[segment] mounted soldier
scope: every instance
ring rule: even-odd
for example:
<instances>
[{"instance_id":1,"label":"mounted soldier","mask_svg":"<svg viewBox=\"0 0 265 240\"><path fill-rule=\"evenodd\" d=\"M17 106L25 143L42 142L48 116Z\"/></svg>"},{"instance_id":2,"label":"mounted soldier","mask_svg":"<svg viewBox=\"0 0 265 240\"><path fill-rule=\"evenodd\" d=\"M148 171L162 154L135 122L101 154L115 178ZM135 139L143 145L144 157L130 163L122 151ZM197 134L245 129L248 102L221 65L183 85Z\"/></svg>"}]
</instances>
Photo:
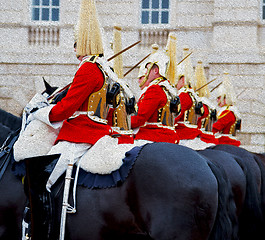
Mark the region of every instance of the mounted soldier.
<instances>
[{"instance_id":1,"label":"mounted soldier","mask_svg":"<svg viewBox=\"0 0 265 240\"><path fill-rule=\"evenodd\" d=\"M147 140L157 142L164 142L177 143L179 140L174 128L174 112L178 108L179 102L176 101L173 108L172 104L177 98L177 93L176 91L166 78L167 69L169 62L169 58L163 51L158 50L149 57L145 64L146 71L145 76L140 83L140 88L143 88L142 93L137 104L137 111L136 115L131 117L131 126L135 131L135 140Z\"/></svg>"},{"instance_id":2,"label":"mounted soldier","mask_svg":"<svg viewBox=\"0 0 265 240\"><path fill-rule=\"evenodd\" d=\"M196 123L201 132L199 136L202 141L209 143L217 144L218 142L215 138L213 134L211 132L211 123L214 117L216 112L214 104L213 105L209 99L210 95L209 87L208 89L209 82L210 83L216 80L218 78L216 78L212 80L207 83L204 68L202 62L203 61L198 61L198 63L195 69L196 88L195 91L197 95L198 93L198 98L195 107L195 112L197 116L197 121Z\"/></svg>"},{"instance_id":3,"label":"mounted soldier","mask_svg":"<svg viewBox=\"0 0 265 240\"><path fill-rule=\"evenodd\" d=\"M179 115L174 120L175 124L175 128L180 139L193 139L200 135L200 131L196 124L196 115L195 110L196 102L198 101L198 97L193 88L194 88L195 81L193 71L189 57L183 61L178 67L177 72L178 70L178 75L176 85L175 85L177 89L181 104L181 111ZM188 48L184 48L184 59L188 54Z\"/></svg>"},{"instance_id":4,"label":"mounted soldier","mask_svg":"<svg viewBox=\"0 0 265 240\"><path fill-rule=\"evenodd\" d=\"M197 95L194 91L195 85L195 79L193 67L191 62L191 58L189 52L189 48L185 47L183 50L183 57L184 61L179 64L177 70L178 75L176 83L176 87L179 95L183 95L179 98L182 98L182 106L183 106L181 114L174 120L177 122L179 121L184 122L182 121L188 122L191 124L196 125L195 106L197 99Z\"/></svg>"},{"instance_id":5,"label":"mounted soldier","mask_svg":"<svg viewBox=\"0 0 265 240\"><path fill-rule=\"evenodd\" d=\"M202 61L198 61L198 63L195 69L196 86L196 90L194 91L198 94L199 98L199 101L196 106L195 112L197 113L199 117L197 117L197 124L200 129L202 128L203 130L210 131L209 127L210 123L211 113L215 110L215 106L209 101L210 93L208 86L209 83L207 83L203 65L202 66ZM215 80L215 79L211 81L211 82Z\"/></svg>"},{"instance_id":6,"label":"mounted soldier","mask_svg":"<svg viewBox=\"0 0 265 240\"><path fill-rule=\"evenodd\" d=\"M198 102L200 99L197 95L193 89L195 86L195 78L193 72L193 68L191 64L189 56L192 54L188 52L189 48L184 48L184 56L181 62L175 65L174 71L175 75L173 83L178 91L181 107L180 114L175 118L174 123L175 129L178 135L180 140L179 144L184 145L190 147L194 149L203 149L207 147L211 144L211 146L213 142L208 140L204 141L204 138L200 138L203 133L196 124L197 115L195 110ZM171 61L176 61L176 54L173 54L172 48L168 48L168 53L171 57ZM168 46L172 45L172 39L169 35Z\"/></svg>"},{"instance_id":7,"label":"mounted soldier","mask_svg":"<svg viewBox=\"0 0 265 240\"><path fill-rule=\"evenodd\" d=\"M240 141L239 141L234 138L236 131L240 129L241 120L240 115L235 105L235 95L233 87L231 83L227 71L224 74L224 79L223 84L219 86L218 91L217 101L219 109L217 116L217 121L213 124L212 128L212 132L218 137L219 144L230 144L238 146L240 145Z\"/></svg>"},{"instance_id":8,"label":"mounted soldier","mask_svg":"<svg viewBox=\"0 0 265 240\"><path fill-rule=\"evenodd\" d=\"M64 239L64 227L67 210L69 206L68 201L70 182L73 166L76 162L80 163L90 148L101 139L107 136L111 139L112 136L119 137L115 142L124 143L133 142L132 134L124 136L122 132L128 130L129 126L126 129L119 125L126 117L126 112L122 114L123 119L120 122L120 116L116 116L112 123L108 125L109 104L115 105L114 109L122 107L126 110L126 106L119 101L118 95L121 93L132 100L133 96L128 87L113 71L110 67L108 62L104 57L103 44L94 0L82 0L80 11L80 20L77 29L77 38L75 46L76 56L81 61L72 83L66 89L66 95L55 104L50 104L44 96L38 95L31 105L27 106L27 118L24 122L24 128L20 135L20 139L16 142L15 151L15 157L17 161L27 158L47 155L52 156L59 155L59 159L53 163L56 167L50 166L52 170L47 182L39 182L40 185L46 184L47 191L43 189L43 194L36 195L35 198L44 195L49 197L32 200L33 196L30 197L32 206L36 209L39 207L43 208L51 208L49 201L50 197L48 193L59 177L66 171L64 194L61 225L61 234L60 239ZM28 144L35 147L26 148L29 152L25 152L23 149L34 134L36 142ZM45 149L39 151L42 147L44 136L52 137L44 140ZM28 131L35 124L34 133ZM38 223L38 215L34 217ZM54 97L49 101L53 103ZM35 202L37 205L33 206Z\"/></svg>"},{"instance_id":9,"label":"mounted soldier","mask_svg":"<svg viewBox=\"0 0 265 240\"><path fill-rule=\"evenodd\" d=\"M66 96L59 102L55 105L51 105L41 109L32 114L37 118L46 119L48 125L53 126L53 122L63 122L59 133L54 145L48 154L62 154L56 166L47 183L47 189L49 190L59 177L66 169L69 159L73 158L73 163L79 159L85 152L101 138L115 133L109 124L107 124L108 105L107 100L107 91L111 84L110 80L112 72L108 64L103 55L103 45L94 0L86 0L81 3L80 19L77 32L76 52L77 58L81 60L78 70L68 91Z\"/></svg>"},{"instance_id":10,"label":"mounted soldier","mask_svg":"<svg viewBox=\"0 0 265 240\"><path fill-rule=\"evenodd\" d=\"M107 118L108 120L108 124L116 129L117 133L122 134L122 142L120 137L118 142L129 143L133 143L133 137L130 124L130 120L128 114L128 113L132 114L135 110L134 108L135 102L135 98L129 89L126 84L123 83L120 87L123 76L124 78L123 69L123 64L122 55L120 54L114 58L113 70L117 75L118 79L113 85L107 95L107 100L110 104L109 114ZM114 27L114 39L113 43L114 55L119 54L122 50L121 27L117 23ZM124 88L126 88L127 95L129 91L129 96L125 96ZM111 74L113 79L115 77ZM129 97L130 99L126 98Z\"/></svg>"},{"instance_id":11,"label":"mounted soldier","mask_svg":"<svg viewBox=\"0 0 265 240\"><path fill-rule=\"evenodd\" d=\"M144 81L146 73L146 66L147 62L145 61L140 65L137 78L138 80L139 87L142 91L143 90L145 86L141 83ZM152 49L151 54L148 55L152 55L154 54L158 51L159 47L157 44L152 44ZM142 95L141 92L139 98Z\"/></svg>"}]
</instances>

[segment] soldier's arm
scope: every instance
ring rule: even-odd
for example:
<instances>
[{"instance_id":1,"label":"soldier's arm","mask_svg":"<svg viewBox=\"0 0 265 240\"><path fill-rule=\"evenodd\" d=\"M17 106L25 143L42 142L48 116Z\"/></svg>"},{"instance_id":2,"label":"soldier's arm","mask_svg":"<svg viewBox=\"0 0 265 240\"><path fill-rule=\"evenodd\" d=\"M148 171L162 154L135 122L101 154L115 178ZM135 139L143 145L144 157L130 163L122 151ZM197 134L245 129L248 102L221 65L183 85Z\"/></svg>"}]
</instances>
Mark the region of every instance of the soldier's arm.
<instances>
[{"instance_id":1,"label":"soldier's arm","mask_svg":"<svg viewBox=\"0 0 265 240\"><path fill-rule=\"evenodd\" d=\"M101 72L95 64L89 63L85 63L80 69L77 73L69 90L66 96L59 102L53 107L50 113L49 118L51 122L57 121L61 121L67 119L73 115L80 107L85 101L91 93L98 90L102 87L103 83L103 77ZM102 81L99 81L100 78Z\"/></svg>"},{"instance_id":2,"label":"soldier's arm","mask_svg":"<svg viewBox=\"0 0 265 240\"><path fill-rule=\"evenodd\" d=\"M157 86L153 86L148 90L147 90L144 96L144 97L138 107L138 111L136 116L132 116L131 119L131 126L132 128L136 128L144 125L159 108L164 106L166 104L167 100L166 96L161 87Z\"/></svg>"},{"instance_id":3,"label":"soldier's arm","mask_svg":"<svg viewBox=\"0 0 265 240\"><path fill-rule=\"evenodd\" d=\"M189 94L187 92L183 92L179 95L181 106L181 111L179 115L175 118L175 123L177 123L184 115L185 111L190 109L191 108L193 103L191 98Z\"/></svg>"},{"instance_id":4,"label":"soldier's arm","mask_svg":"<svg viewBox=\"0 0 265 240\"><path fill-rule=\"evenodd\" d=\"M227 126L233 122L235 118L233 112L229 110L225 110L220 116L218 120L214 123L212 127L212 131L213 133L222 132L226 126Z\"/></svg>"}]
</instances>

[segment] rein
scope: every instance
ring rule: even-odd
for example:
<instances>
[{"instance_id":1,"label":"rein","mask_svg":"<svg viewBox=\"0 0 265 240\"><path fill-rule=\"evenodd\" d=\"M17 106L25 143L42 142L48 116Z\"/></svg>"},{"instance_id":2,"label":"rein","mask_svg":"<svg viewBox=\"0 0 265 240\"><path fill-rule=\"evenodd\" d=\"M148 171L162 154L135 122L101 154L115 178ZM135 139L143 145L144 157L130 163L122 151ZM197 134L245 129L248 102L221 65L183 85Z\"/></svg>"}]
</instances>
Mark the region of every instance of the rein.
<instances>
[{"instance_id":1,"label":"rein","mask_svg":"<svg viewBox=\"0 0 265 240\"><path fill-rule=\"evenodd\" d=\"M10 161L10 155L12 148L18 137L18 134L15 135L12 139L8 145L7 143L8 141L12 135L12 133L10 133L7 137L5 141L1 147L0 150L0 159L3 158L5 158L4 159L0 166L0 180L1 180Z\"/></svg>"}]
</instances>

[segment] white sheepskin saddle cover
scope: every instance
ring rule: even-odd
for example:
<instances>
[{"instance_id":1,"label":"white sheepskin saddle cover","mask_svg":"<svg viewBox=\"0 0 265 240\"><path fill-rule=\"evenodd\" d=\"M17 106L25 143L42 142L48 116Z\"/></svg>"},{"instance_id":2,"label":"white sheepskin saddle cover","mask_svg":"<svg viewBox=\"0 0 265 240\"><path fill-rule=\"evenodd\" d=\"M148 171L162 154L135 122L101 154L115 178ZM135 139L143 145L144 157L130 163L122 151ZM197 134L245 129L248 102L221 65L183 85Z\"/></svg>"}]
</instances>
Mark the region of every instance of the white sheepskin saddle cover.
<instances>
[{"instance_id":1,"label":"white sheepskin saddle cover","mask_svg":"<svg viewBox=\"0 0 265 240\"><path fill-rule=\"evenodd\" d=\"M199 139L201 138L197 138L193 139L185 140L180 140L179 145L185 146L190 148L194 150L203 150L209 147L214 146L215 146L215 144L203 142L203 141Z\"/></svg>"},{"instance_id":2,"label":"white sheepskin saddle cover","mask_svg":"<svg viewBox=\"0 0 265 240\"><path fill-rule=\"evenodd\" d=\"M55 129L39 120L35 119L30 122L27 126L25 130L21 132L17 141L15 142L14 147L14 157L17 162L26 158L34 157L42 155L47 155L54 143L58 135L58 130Z\"/></svg>"},{"instance_id":3,"label":"white sheepskin saddle cover","mask_svg":"<svg viewBox=\"0 0 265 240\"><path fill-rule=\"evenodd\" d=\"M137 146L141 146L147 143L151 143L150 141L140 140L134 141L134 144L118 144L118 138L113 138L109 136L104 136L83 155L80 160L80 167L84 170L96 174L109 174L114 171L120 168L123 162L122 160L125 156L125 153L132 149L133 147Z\"/></svg>"}]
</instances>

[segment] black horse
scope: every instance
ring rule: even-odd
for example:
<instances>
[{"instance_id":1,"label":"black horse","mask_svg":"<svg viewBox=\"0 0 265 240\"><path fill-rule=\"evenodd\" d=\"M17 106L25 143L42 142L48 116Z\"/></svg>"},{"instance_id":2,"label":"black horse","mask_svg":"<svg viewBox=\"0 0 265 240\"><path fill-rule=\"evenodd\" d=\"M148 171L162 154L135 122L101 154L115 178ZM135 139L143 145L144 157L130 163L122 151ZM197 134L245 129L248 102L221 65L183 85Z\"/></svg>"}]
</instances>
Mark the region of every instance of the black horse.
<instances>
[{"instance_id":1,"label":"black horse","mask_svg":"<svg viewBox=\"0 0 265 240\"><path fill-rule=\"evenodd\" d=\"M191 149L172 144L160 143L155 143L144 146L138 156L136 161L127 178L123 183L119 182L116 187L100 189L90 189L79 186L77 193L77 214L67 215L66 230L66 239L162 239L198 240L215 239L237 239L236 233L237 225L235 218L235 206L230 183L221 169ZM46 157L26 159L28 172L25 182L27 186L26 193L31 201L31 209L32 239L58 239L62 202L62 192L64 180L64 175L59 179L53 188L52 194L40 194L35 188L45 185L48 176L47 172L42 171L45 166ZM2 205L0 215L9 209L17 214L10 214L13 224L2 223L1 228L11 228L17 233L21 231L22 211L25 206L25 196L20 182L12 181L16 186L8 188L13 195L9 194L8 198L20 200L11 206ZM52 202L54 211L38 208L38 201ZM34 194L41 196L35 205L33 204ZM14 177L9 169L5 176ZM1 186L9 186L11 181L7 184L2 181ZM20 239L14 236L7 239ZM54 161L50 156L47 161Z\"/></svg>"},{"instance_id":2,"label":"black horse","mask_svg":"<svg viewBox=\"0 0 265 240\"><path fill-rule=\"evenodd\" d=\"M19 131L21 124L21 119L5 111L0 109L0 141L2 148L0 152L1 157L0 160L0 240L21 239L21 229L24 206L26 199L22 182L22 178L14 175L12 171L12 164L14 161L12 153L12 144Z\"/></svg>"},{"instance_id":3,"label":"black horse","mask_svg":"<svg viewBox=\"0 0 265 240\"><path fill-rule=\"evenodd\" d=\"M115 187L102 189L90 189L79 186L77 192L77 213L67 215L66 230L66 239L72 240L83 239L160 239L198 240L215 239L237 239L236 209L230 184L223 171L191 149L178 145L166 143L155 143L145 145L141 150L126 180ZM64 178L62 177L55 185L52 192L52 200L55 211L49 215L53 217L52 230L40 222L46 222L46 215L43 219L39 213L43 210L38 208L38 203L36 208L32 208L33 215L32 220L32 239L58 239L62 202L62 189ZM28 173L35 169L40 169L44 158L27 159ZM38 179L48 177L35 172L35 176L28 176L28 180L33 182L36 188ZM31 193L37 193L34 187L29 189ZM49 238L44 234L49 230ZM48 198L45 196L40 199Z\"/></svg>"},{"instance_id":4,"label":"black horse","mask_svg":"<svg viewBox=\"0 0 265 240\"><path fill-rule=\"evenodd\" d=\"M154 143L143 147L134 166L125 182L115 187L106 189L89 189L82 187L78 187L77 197L78 201L78 211L75 215L67 215L66 239L86 239L87 235L94 239L191 239L236 239L235 205L231 195L230 184L223 171L191 149L176 145L161 143ZM1 239L21 239L21 223L26 200L21 181L13 175L10 164L0 184L2 194L0 201L0 217ZM58 239L62 200L62 189L64 178L62 177L55 186L53 190L53 204L55 210L53 218L53 227L49 239ZM33 222L33 239L47 239L46 235L41 231L43 227ZM47 178L47 175L36 172L39 180L41 175Z\"/></svg>"},{"instance_id":5,"label":"black horse","mask_svg":"<svg viewBox=\"0 0 265 240\"><path fill-rule=\"evenodd\" d=\"M197 152L181 146L163 143L153 143L143 147L128 177L124 183L119 183L116 187L104 189L89 189L79 186L77 194L78 205L76 214L67 216L66 239L86 239L88 235L92 239L231 239L262 239L264 235L263 227L265 212L265 164L264 155L251 153L241 148L227 145L220 145L213 148ZM21 239L21 223L26 200L21 179L14 176L12 169L15 165L9 164L0 182L0 239ZM49 239L58 239L62 199L62 193L64 176L55 185L52 193L54 210L52 218L53 224ZM0 119L4 123L0 128L2 145L10 133L8 143L16 135L22 120L1 110ZM42 233L42 227L33 223L33 239L48 239ZM237 218L240 226L237 232ZM14 161L11 153L10 162ZM44 174L44 178L49 176Z\"/></svg>"},{"instance_id":6,"label":"black horse","mask_svg":"<svg viewBox=\"0 0 265 240\"><path fill-rule=\"evenodd\" d=\"M209 159L209 161L213 162L220 167L224 169L228 178L231 183L237 208L237 214L239 225L239 229L238 233L239 239L245 240L250 239L264 239L265 233L264 227L265 221L264 207L265 199L264 193L265 183L265 169L264 161L262 161L262 154L255 154L241 148L230 145L217 145L217 146L198 152Z\"/></svg>"},{"instance_id":7,"label":"black horse","mask_svg":"<svg viewBox=\"0 0 265 240\"><path fill-rule=\"evenodd\" d=\"M136 161L127 178L123 183L118 183L116 187L101 189L90 189L79 186L77 193L77 214L67 215L66 239L181 239L185 240L194 239L202 240L211 239L245 239L249 239L242 229L246 232L253 233L253 229L258 229L256 236L261 232L260 227L264 214L264 184L263 163L259 156L238 148L218 146L211 150L198 153L188 148L172 144L160 143L155 143L144 146L138 156ZM23 192L23 186L12 173L10 164L4 178L0 183L3 193L6 185L13 184L9 189L6 200L1 195L0 204L0 216L4 217L0 224L0 239L21 239L20 235L23 210L25 206L25 196ZM40 200L53 202L54 211L48 211L49 215L41 216L43 209L32 206L32 239L58 239L62 204L62 192L64 180L63 175L53 188L52 195L44 194ZM25 190L30 193L28 197L32 198L35 193L31 186L45 184L48 176L47 172L41 170L45 167L46 156L27 160L28 169L33 169L35 173L27 176L26 182L30 187ZM250 230L243 228L254 225L246 225L254 219L253 223L258 223L257 227ZM237 221L239 221L239 232L237 228ZM246 216L254 216L248 220ZM51 155L49 161L54 160ZM2 133L1 137L7 134ZM211 151L215 151L213 156ZM233 167L234 172L230 172ZM11 218L6 218L6 214ZM261 221L256 221L259 217Z\"/></svg>"}]
</instances>

